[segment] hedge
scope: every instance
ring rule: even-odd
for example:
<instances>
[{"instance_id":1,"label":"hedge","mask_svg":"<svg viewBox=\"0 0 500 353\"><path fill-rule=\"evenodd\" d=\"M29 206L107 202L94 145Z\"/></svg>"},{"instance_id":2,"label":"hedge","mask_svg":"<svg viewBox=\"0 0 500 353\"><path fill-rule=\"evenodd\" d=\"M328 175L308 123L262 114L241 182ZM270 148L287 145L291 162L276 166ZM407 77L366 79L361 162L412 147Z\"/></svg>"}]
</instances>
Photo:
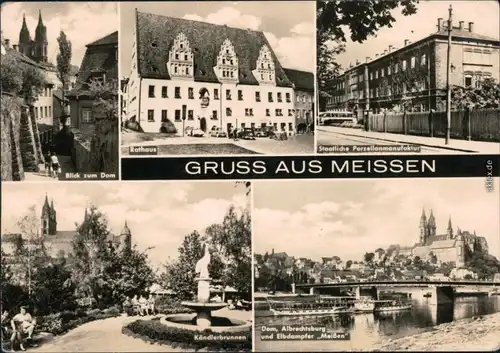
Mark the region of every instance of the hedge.
<instances>
[{"instance_id":1,"label":"hedge","mask_svg":"<svg viewBox=\"0 0 500 353\"><path fill-rule=\"evenodd\" d=\"M199 350L204 349L211 351L231 351L250 352L252 348L252 334L251 330L239 333L231 333L231 335L245 336L247 340L241 341L201 341L194 338L201 333L205 335L213 333L215 335L221 335L220 333L216 333L209 330L201 331L185 330L177 328L169 327L157 320L137 320L122 328L122 333L126 335L141 339L152 344L161 344L168 345L174 348L179 347L183 349Z\"/></svg>"}]
</instances>

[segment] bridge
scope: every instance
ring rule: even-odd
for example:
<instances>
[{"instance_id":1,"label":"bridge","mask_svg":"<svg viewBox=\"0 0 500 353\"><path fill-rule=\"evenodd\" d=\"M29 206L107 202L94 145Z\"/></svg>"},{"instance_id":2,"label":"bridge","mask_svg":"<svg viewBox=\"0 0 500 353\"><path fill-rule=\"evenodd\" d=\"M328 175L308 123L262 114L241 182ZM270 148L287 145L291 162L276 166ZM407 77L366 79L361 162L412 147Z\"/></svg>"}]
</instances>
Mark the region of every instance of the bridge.
<instances>
[{"instance_id":1,"label":"bridge","mask_svg":"<svg viewBox=\"0 0 500 353\"><path fill-rule=\"evenodd\" d=\"M308 291L311 296L322 290L328 290L336 295L340 295L340 289L355 289L356 297L365 296L370 296L375 299L378 299L379 289L388 288L410 289L415 288L421 288L420 294L425 295L429 295L429 302L436 305L448 303L453 301L455 297L455 288L460 287L479 287L500 288L500 281L455 280L451 281L429 281L407 280L400 280L396 281L376 281L354 282L319 283L309 284L292 284L292 293Z\"/></svg>"}]
</instances>

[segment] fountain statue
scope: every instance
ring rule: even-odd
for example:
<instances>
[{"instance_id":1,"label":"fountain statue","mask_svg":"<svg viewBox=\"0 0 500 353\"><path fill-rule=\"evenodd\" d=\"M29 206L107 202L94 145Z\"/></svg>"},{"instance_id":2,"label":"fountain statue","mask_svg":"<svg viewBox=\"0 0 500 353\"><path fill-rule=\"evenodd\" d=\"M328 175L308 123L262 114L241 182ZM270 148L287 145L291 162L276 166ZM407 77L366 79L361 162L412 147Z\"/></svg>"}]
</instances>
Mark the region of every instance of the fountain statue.
<instances>
[{"instance_id":1,"label":"fountain statue","mask_svg":"<svg viewBox=\"0 0 500 353\"><path fill-rule=\"evenodd\" d=\"M168 315L161 320L162 323L168 326L190 330L203 331L201 330L209 329L215 332L242 332L251 329L251 324L243 321L221 317L212 317L212 311L220 310L228 305L222 302L210 302L210 284L212 280L210 277L208 268L211 260L211 257L208 242L204 246L204 255L196 264L195 268L197 285L197 294L196 301L182 301L182 305L196 312L195 317L191 314L174 314Z\"/></svg>"}]
</instances>

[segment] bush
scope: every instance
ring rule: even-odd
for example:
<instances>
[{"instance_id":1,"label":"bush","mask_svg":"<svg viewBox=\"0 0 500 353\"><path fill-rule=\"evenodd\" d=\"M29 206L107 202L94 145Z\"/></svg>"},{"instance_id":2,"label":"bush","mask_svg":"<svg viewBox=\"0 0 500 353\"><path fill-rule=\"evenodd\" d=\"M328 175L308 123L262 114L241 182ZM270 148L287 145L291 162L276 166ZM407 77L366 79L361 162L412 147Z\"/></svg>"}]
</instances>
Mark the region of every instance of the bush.
<instances>
[{"instance_id":1,"label":"bush","mask_svg":"<svg viewBox=\"0 0 500 353\"><path fill-rule=\"evenodd\" d=\"M165 344L170 346L196 350L205 349L209 351L251 351L252 345L252 335L251 331L239 333L232 333L230 335L245 336L245 340L239 341L201 341L195 339L195 335L199 335L203 331L192 331L169 327L156 320L138 320L129 324L122 329L122 333L137 338L153 343ZM205 330L202 334L212 334L211 330ZM213 333L216 335L224 335L220 333Z\"/></svg>"},{"instance_id":2,"label":"bush","mask_svg":"<svg viewBox=\"0 0 500 353\"><path fill-rule=\"evenodd\" d=\"M155 304L157 312L163 314L172 314L189 313L193 312L192 310L185 307L186 306L181 305L181 301L175 298L168 296L162 296L156 300Z\"/></svg>"},{"instance_id":3,"label":"bush","mask_svg":"<svg viewBox=\"0 0 500 353\"><path fill-rule=\"evenodd\" d=\"M106 311L106 315L112 315L117 316L121 314L121 310L118 308L114 306L112 307L111 307Z\"/></svg>"},{"instance_id":4,"label":"bush","mask_svg":"<svg viewBox=\"0 0 500 353\"><path fill-rule=\"evenodd\" d=\"M43 316L37 319L38 330L51 333L55 335L60 335L79 326L88 322L119 316L120 314L117 308L112 307L106 312L102 312L96 309L90 311L86 313L80 310L75 312L67 311L55 314Z\"/></svg>"}]
</instances>

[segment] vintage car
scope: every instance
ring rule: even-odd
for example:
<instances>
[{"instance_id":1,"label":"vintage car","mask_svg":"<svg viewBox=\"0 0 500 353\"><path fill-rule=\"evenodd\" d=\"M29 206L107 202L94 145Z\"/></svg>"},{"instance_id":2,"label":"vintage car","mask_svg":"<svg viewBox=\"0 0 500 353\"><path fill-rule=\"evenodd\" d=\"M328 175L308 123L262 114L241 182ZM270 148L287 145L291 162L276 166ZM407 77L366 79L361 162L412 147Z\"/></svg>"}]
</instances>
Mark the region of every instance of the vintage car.
<instances>
[{"instance_id":1,"label":"vintage car","mask_svg":"<svg viewBox=\"0 0 500 353\"><path fill-rule=\"evenodd\" d=\"M200 129L193 129L191 133L191 136L196 137L203 137L205 136L205 132Z\"/></svg>"},{"instance_id":2,"label":"vintage car","mask_svg":"<svg viewBox=\"0 0 500 353\"><path fill-rule=\"evenodd\" d=\"M245 128L238 131L238 138L245 140L255 140L255 135L253 129L249 128Z\"/></svg>"},{"instance_id":3,"label":"vintage car","mask_svg":"<svg viewBox=\"0 0 500 353\"><path fill-rule=\"evenodd\" d=\"M220 128L218 127L214 127L210 130L209 135L209 136L214 137L224 138L227 137L227 133Z\"/></svg>"}]
</instances>

